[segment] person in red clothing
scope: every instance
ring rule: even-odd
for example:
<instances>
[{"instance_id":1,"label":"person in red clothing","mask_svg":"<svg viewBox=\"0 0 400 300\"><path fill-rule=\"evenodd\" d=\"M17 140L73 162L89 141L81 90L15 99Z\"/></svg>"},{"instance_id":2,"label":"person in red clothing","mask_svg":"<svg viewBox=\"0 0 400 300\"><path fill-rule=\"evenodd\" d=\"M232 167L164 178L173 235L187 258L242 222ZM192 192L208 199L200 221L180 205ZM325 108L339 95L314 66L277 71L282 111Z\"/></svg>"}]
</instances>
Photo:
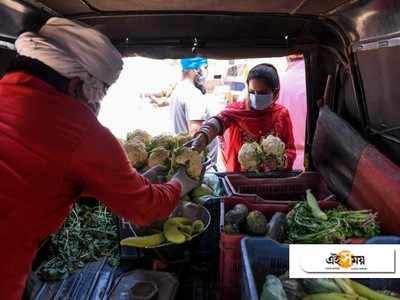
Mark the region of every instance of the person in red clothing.
<instances>
[{"instance_id":1,"label":"person in red clothing","mask_svg":"<svg viewBox=\"0 0 400 300\"><path fill-rule=\"evenodd\" d=\"M240 171L241 167L237 158L241 147L246 142L260 142L261 138L271 134L280 138L286 144L285 157L285 163L282 169L291 170L296 156L296 150L294 144L294 139L292 129L292 125L288 111L285 107L276 103L278 98L280 89L279 78L276 68L272 65L268 64L259 64L250 70L247 80L248 88L248 98L243 101L234 103L227 106L225 110L217 116L209 119L199 130L196 134L192 142L192 147L200 151L212 140L219 135L222 141L221 146L227 169L227 171ZM277 164L273 162L265 167L269 170L277 169Z\"/></svg>"},{"instance_id":2,"label":"person in red clothing","mask_svg":"<svg viewBox=\"0 0 400 300\"><path fill-rule=\"evenodd\" d=\"M157 175L157 167L142 177L130 164L126 154L119 142L110 131L99 123L96 116L102 99L108 87L116 81L122 68L122 58L106 36L87 26L61 18L51 18L37 33L31 32L22 33L16 41L17 57L6 74L0 81L0 223L0 256L2 260L0 267L0 299L14 300L21 299L28 273L39 245L47 236L60 228L78 196L84 191L94 196L115 213L135 223L144 225L168 216L176 206L180 197L199 184L187 176L185 170L181 170L166 184L152 184L149 179Z\"/></svg>"}]
</instances>

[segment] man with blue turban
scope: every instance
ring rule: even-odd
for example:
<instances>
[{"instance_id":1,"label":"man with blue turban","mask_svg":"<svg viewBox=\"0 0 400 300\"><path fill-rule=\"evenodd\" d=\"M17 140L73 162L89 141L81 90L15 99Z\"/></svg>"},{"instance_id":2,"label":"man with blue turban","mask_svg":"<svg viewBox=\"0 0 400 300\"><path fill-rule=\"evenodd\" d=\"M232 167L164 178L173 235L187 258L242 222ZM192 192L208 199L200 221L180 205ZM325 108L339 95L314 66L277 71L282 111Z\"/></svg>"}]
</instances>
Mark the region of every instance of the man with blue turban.
<instances>
[{"instance_id":1,"label":"man with blue turban","mask_svg":"<svg viewBox=\"0 0 400 300\"><path fill-rule=\"evenodd\" d=\"M193 135L210 116L207 108L205 95L205 81L207 77L207 70L208 62L207 58L201 57L189 58L181 59L182 75L182 80L177 85L170 98L170 114L172 122L172 127L175 134L179 134L180 133ZM215 163L217 159L218 144L216 140L209 148L209 158Z\"/></svg>"}]
</instances>

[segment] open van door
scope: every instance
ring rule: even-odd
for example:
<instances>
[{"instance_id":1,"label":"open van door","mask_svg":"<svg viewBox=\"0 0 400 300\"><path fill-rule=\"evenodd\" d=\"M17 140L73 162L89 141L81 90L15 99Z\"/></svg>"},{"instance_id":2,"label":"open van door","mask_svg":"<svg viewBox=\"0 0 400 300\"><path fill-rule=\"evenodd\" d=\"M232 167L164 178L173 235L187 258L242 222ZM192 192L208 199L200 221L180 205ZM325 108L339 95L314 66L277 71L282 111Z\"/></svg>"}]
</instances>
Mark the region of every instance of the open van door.
<instances>
[{"instance_id":1,"label":"open van door","mask_svg":"<svg viewBox=\"0 0 400 300\"><path fill-rule=\"evenodd\" d=\"M316 167L326 179L331 190L355 209L373 209L379 213L385 233L400 234L399 212L400 176L400 120L399 116L400 104L400 90L398 83L400 72L396 66L400 63L400 37L399 33L400 21L396 13L400 7L398 1L369 1L364 5L359 4L351 6L338 17L334 17L339 26L347 33L350 64L348 70L336 76L336 90L325 103L329 105L320 110L313 145L313 160Z\"/></svg>"}]
</instances>

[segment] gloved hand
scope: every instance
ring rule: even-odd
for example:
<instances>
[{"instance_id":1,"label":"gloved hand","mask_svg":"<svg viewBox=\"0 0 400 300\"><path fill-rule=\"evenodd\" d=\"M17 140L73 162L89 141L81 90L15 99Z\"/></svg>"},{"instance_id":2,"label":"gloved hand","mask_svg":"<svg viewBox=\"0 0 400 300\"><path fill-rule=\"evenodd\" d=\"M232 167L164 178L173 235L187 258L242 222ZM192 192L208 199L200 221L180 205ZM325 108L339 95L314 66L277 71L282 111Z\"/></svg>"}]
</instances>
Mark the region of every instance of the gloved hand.
<instances>
[{"instance_id":1,"label":"gloved hand","mask_svg":"<svg viewBox=\"0 0 400 300\"><path fill-rule=\"evenodd\" d=\"M180 197L182 197L201 184L200 183L200 182L189 177L186 172L185 168L182 167L178 169L178 170L174 175L171 180L172 181L176 181L180 183L181 187L181 192Z\"/></svg>"},{"instance_id":2,"label":"gloved hand","mask_svg":"<svg viewBox=\"0 0 400 300\"><path fill-rule=\"evenodd\" d=\"M163 180L162 180L167 174L168 169L165 167L160 165L156 165L145 172L141 175L148 179L151 183L162 183Z\"/></svg>"},{"instance_id":3,"label":"gloved hand","mask_svg":"<svg viewBox=\"0 0 400 300\"><path fill-rule=\"evenodd\" d=\"M207 146L208 142L208 140L205 134L201 132L197 132L199 133L196 133L193 139L188 143L184 146L190 147L193 151L194 150L198 152L202 152Z\"/></svg>"},{"instance_id":4,"label":"gloved hand","mask_svg":"<svg viewBox=\"0 0 400 300\"><path fill-rule=\"evenodd\" d=\"M189 143L191 148L199 152L202 152L211 141L217 136L222 134L223 133L223 129L221 121L217 117L213 117L209 119L202 125L197 133L195 133L194 137Z\"/></svg>"}]
</instances>

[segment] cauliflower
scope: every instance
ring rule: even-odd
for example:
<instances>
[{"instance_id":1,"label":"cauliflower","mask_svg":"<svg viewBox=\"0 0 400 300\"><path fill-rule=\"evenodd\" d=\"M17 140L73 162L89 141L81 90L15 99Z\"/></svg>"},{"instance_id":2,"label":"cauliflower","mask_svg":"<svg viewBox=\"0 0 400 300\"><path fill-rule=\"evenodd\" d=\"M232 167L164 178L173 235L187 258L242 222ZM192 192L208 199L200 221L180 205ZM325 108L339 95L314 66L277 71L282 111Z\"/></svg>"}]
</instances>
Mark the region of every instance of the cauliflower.
<instances>
[{"instance_id":1,"label":"cauliflower","mask_svg":"<svg viewBox=\"0 0 400 300\"><path fill-rule=\"evenodd\" d=\"M262 139L261 144L265 156L274 156L279 159L283 157L285 150L285 145L283 141L278 137L276 137L272 135L268 135L266 138Z\"/></svg>"},{"instance_id":2,"label":"cauliflower","mask_svg":"<svg viewBox=\"0 0 400 300\"><path fill-rule=\"evenodd\" d=\"M253 142L254 143L244 143L241 148L238 155L238 160L240 164L243 171L257 171L260 163L261 163L261 161L260 157L261 151L260 147L257 143Z\"/></svg>"},{"instance_id":3,"label":"cauliflower","mask_svg":"<svg viewBox=\"0 0 400 300\"><path fill-rule=\"evenodd\" d=\"M127 134L127 140L128 142L134 139L140 140L142 142L146 144L151 141L151 135L145 131L140 129L139 129L134 130L134 131Z\"/></svg>"},{"instance_id":4,"label":"cauliflower","mask_svg":"<svg viewBox=\"0 0 400 300\"><path fill-rule=\"evenodd\" d=\"M203 159L203 155L202 154L190 149L185 147L185 148L180 149L176 154L175 158L175 162L176 164L186 166L188 175L193 178L199 178L202 172L203 168L202 163Z\"/></svg>"},{"instance_id":5,"label":"cauliflower","mask_svg":"<svg viewBox=\"0 0 400 300\"><path fill-rule=\"evenodd\" d=\"M192 137L191 136L187 134L182 134L182 133L175 136L175 142L177 147L181 147L182 146L190 141L191 141Z\"/></svg>"},{"instance_id":6,"label":"cauliflower","mask_svg":"<svg viewBox=\"0 0 400 300\"><path fill-rule=\"evenodd\" d=\"M170 151L162 147L156 147L158 148L154 148L151 152L148 161L148 165L150 168L157 165L166 166L168 167L169 158L170 154Z\"/></svg>"},{"instance_id":7,"label":"cauliflower","mask_svg":"<svg viewBox=\"0 0 400 300\"><path fill-rule=\"evenodd\" d=\"M195 150L194 152L198 154L196 155L194 155L190 158L188 167L187 168L187 172L189 176L196 179L200 178L203 169L202 162L202 156L198 153Z\"/></svg>"},{"instance_id":8,"label":"cauliflower","mask_svg":"<svg viewBox=\"0 0 400 300\"><path fill-rule=\"evenodd\" d=\"M145 166L147 160L148 154L146 151L144 143L138 140L134 139L124 144L124 148L127 154L128 158L131 163L133 167L138 168Z\"/></svg>"},{"instance_id":9,"label":"cauliflower","mask_svg":"<svg viewBox=\"0 0 400 300\"><path fill-rule=\"evenodd\" d=\"M178 150L175 155L175 160L176 164L182 165L186 165L186 164L191 158L195 151L194 151L189 148L185 147L183 148ZM196 153L198 153L197 151Z\"/></svg>"},{"instance_id":10,"label":"cauliflower","mask_svg":"<svg viewBox=\"0 0 400 300\"><path fill-rule=\"evenodd\" d=\"M172 135L168 134L161 134L152 138L150 142L150 149L153 149L158 147L162 147L168 150L171 150L174 146L174 138Z\"/></svg>"}]
</instances>

